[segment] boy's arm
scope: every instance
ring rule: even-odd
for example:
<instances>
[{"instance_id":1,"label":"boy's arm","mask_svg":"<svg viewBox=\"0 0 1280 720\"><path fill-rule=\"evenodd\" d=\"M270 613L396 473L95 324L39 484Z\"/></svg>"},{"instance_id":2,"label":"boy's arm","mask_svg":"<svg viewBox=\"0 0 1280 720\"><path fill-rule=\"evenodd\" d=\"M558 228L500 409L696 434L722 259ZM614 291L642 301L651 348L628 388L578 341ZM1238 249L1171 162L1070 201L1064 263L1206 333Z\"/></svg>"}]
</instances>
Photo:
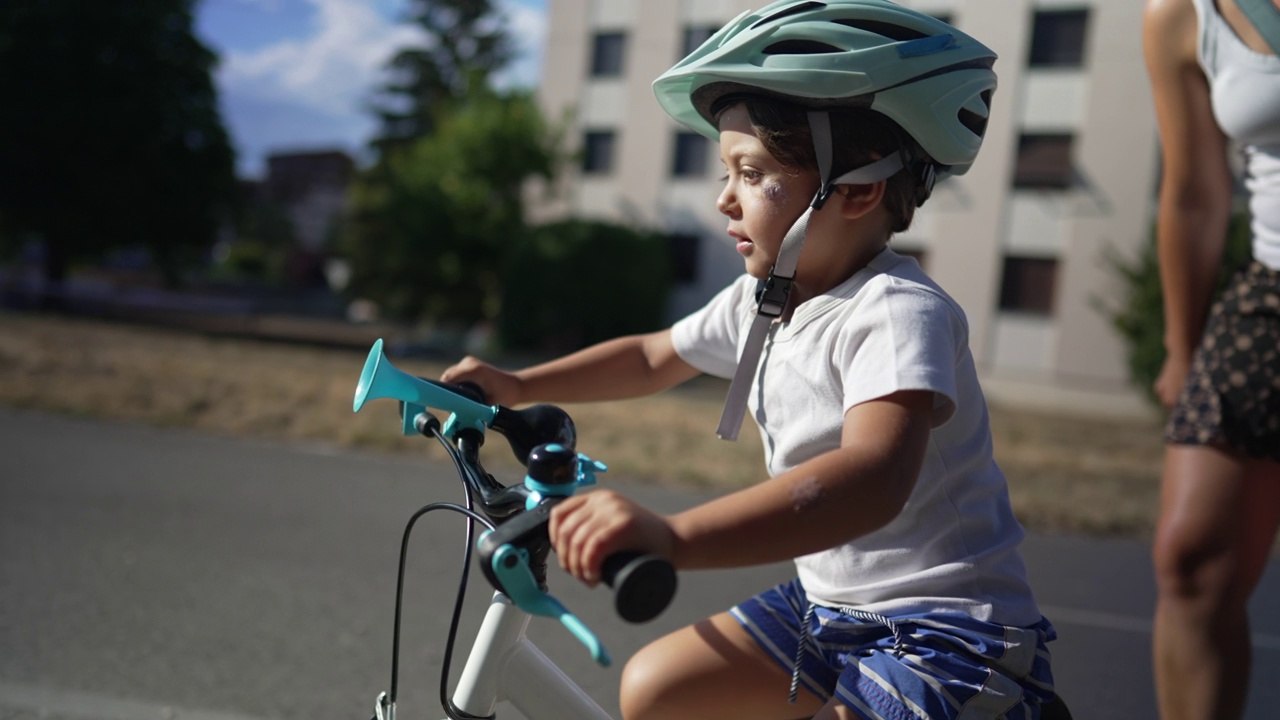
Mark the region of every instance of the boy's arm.
<instances>
[{"instance_id":1,"label":"boy's arm","mask_svg":"<svg viewBox=\"0 0 1280 720\"><path fill-rule=\"evenodd\" d=\"M785 474L666 518L646 511L613 492L599 491L568 498L553 511L552 538L563 567L586 582L596 582L603 558L621 549L644 550L668 556L679 569L720 568L761 564L785 560L831 548L884 526L899 514L915 486L929 440L934 393L925 391L905 391L852 407L845 415L841 448L812 459Z\"/></svg>"},{"instance_id":2,"label":"boy's arm","mask_svg":"<svg viewBox=\"0 0 1280 720\"><path fill-rule=\"evenodd\" d=\"M667 389L696 376L698 371L679 357L674 350L669 329L647 334L627 336L603 342L554 360L510 373L500 371L473 357L467 358L445 371L441 379L447 382L475 381L486 391L492 402L508 406L532 402L584 402L638 397Z\"/></svg>"},{"instance_id":3,"label":"boy's arm","mask_svg":"<svg viewBox=\"0 0 1280 720\"><path fill-rule=\"evenodd\" d=\"M672 558L678 568L701 568L751 565L790 559L834 547L883 527L898 515L914 488L930 437L933 392L914 391L898 393L853 407L845 415L841 447L813 459L775 478L670 517L675 539Z\"/></svg>"}]
</instances>

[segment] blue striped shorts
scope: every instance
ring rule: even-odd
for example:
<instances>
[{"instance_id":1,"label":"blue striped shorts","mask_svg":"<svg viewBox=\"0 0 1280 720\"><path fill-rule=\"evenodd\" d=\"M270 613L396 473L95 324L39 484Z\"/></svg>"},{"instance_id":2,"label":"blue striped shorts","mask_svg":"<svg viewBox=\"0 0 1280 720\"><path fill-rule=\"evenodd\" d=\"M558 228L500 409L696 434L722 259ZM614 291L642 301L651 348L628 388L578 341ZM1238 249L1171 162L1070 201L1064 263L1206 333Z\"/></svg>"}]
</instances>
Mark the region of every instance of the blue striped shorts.
<instances>
[{"instance_id":1,"label":"blue striped shorts","mask_svg":"<svg viewBox=\"0 0 1280 720\"><path fill-rule=\"evenodd\" d=\"M825 703L834 695L860 718L903 720L910 718L1007 718L1011 720L1034 720L1040 716L1040 706L1054 698L1048 643L1057 635L1045 618L1032 627L1019 628L984 622L958 612L886 617L865 613L853 608L834 608L809 604L799 579L772 588L729 611L764 649L793 676L793 696L801 686Z\"/></svg>"}]
</instances>

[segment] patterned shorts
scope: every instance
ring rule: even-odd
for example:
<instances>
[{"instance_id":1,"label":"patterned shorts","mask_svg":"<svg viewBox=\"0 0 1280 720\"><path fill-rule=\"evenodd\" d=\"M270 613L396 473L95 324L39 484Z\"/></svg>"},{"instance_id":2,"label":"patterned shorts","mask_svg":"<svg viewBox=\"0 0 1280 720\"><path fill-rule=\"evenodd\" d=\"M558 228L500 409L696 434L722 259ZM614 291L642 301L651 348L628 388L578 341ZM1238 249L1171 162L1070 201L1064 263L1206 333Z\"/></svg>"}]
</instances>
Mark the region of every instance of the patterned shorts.
<instances>
[{"instance_id":1,"label":"patterned shorts","mask_svg":"<svg viewBox=\"0 0 1280 720\"><path fill-rule=\"evenodd\" d=\"M903 720L909 719L1006 718L1013 720L1037 720L1041 705L1055 698L1047 643L1057 635L1046 619L1027 629L984 622L956 612L887 617L847 608L832 608L810 604L798 579L773 588L730 610L748 633L793 677L793 696L799 686L826 703L834 695L860 718Z\"/></svg>"},{"instance_id":2,"label":"patterned shorts","mask_svg":"<svg viewBox=\"0 0 1280 720\"><path fill-rule=\"evenodd\" d=\"M1255 457L1280 461L1280 273L1254 261L1234 277L1210 312L1203 339L1193 358L1187 381L1165 427L1165 441L1171 444L1211 445L1233 449Z\"/></svg>"}]
</instances>

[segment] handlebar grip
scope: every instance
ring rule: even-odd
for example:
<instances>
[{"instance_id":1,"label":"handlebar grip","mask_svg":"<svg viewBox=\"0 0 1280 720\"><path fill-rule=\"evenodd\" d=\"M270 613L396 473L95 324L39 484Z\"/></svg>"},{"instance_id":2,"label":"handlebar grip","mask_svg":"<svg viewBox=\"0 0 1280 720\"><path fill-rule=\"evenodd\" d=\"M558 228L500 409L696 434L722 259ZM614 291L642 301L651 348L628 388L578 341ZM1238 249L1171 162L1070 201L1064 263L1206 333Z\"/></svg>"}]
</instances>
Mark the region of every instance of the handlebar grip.
<instances>
[{"instance_id":1,"label":"handlebar grip","mask_svg":"<svg viewBox=\"0 0 1280 720\"><path fill-rule=\"evenodd\" d=\"M459 383L441 383L447 387L460 390L460 394L466 396L475 401L486 405L490 404L486 393L480 385L471 381L463 381Z\"/></svg>"},{"instance_id":2,"label":"handlebar grip","mask_svg":"<svg viewBox=\"0 0 1280 720\"><path fill-rule=\"evenodd\" d=\"M658 556L629 551L623 551L607 557L602 568L604 582L613 589L615 609L618 615L629 622L642 623L650 621L667 608L676 591L677 579L675 570L669 561Z\"/></svg>"}]
</instances>

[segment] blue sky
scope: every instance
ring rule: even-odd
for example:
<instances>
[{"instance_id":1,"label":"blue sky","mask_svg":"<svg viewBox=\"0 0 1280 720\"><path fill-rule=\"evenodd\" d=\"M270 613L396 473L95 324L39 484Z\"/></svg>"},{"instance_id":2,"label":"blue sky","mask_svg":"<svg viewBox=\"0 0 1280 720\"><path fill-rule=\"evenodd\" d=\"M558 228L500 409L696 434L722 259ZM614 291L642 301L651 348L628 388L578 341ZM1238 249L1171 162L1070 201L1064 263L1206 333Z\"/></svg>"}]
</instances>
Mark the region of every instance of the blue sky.
<instances>
[{"instance_id":1,"label":"blue sky","mask_svg":"<svg viewBox=\"0 0 1280 720\"><path fill-rule=\"evenodd\" d=\"M360 157L369 136L376 130L376 118L366 107L372 90L378 86L385 62L399 49L422 41L416 27L399 21L406 8L406 0L202 0L197 6L196 30L201 39L220 55L221 63L215 74L224 121L238 153L238 172L245 177L261 177L266 155L280 151L338 148ZM517 62L498 80L503 84L532 86L537 80L545 34L545 0L498 0L521 52Z\"/></svg>"}]
</instances>

